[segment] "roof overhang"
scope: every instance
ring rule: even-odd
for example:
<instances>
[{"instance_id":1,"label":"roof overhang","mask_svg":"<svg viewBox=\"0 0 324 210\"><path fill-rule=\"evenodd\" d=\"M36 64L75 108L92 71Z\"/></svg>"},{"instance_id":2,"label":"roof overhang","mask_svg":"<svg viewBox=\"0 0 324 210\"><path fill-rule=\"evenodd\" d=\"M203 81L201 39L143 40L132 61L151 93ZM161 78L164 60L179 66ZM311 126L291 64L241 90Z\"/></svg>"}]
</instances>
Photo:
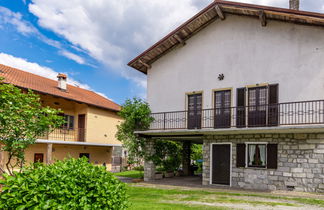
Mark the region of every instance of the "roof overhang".
<instances>
[{"instance_id":1,"label":"roof overhang","mask_svg":"<svg viewBox=\"0 0 324 210\"><path fill-rule=\"evenodd\" d=\"M274 20L306 25L319 26L324 26L324 14L295 10L280 8L233 2L216 0L197 14L160 40L128 63L129 66L145 74L146 74L152 63L179 45L184 45L186 40L201 30L214 21L218 19L224 20L226 18L226 14L239 15L254 17L260 19L260 25L266 26L268 20Z\"/></svg>"},{"instance_id":2,"label":"roof overhang","mask_svg":"<svg viewBox=\"0 0 324 210\"><path fill-rule=\"evenodd\" d=\"M52 140L50 140L38 139L37 138L36 143L51 144L69 145L82 146L90 146L107 147L120 147L123 145L119 144L102 144L100 143L84 142L66 141Z\"/></svg>"}]
</instances>

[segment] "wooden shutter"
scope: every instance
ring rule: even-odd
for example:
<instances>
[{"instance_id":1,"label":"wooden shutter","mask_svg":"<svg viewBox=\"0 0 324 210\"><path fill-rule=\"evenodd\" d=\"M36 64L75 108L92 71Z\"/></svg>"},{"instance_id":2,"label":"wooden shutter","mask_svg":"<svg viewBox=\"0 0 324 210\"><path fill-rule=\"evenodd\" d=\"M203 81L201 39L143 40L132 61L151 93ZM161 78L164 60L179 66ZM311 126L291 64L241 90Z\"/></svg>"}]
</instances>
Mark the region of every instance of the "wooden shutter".
<instances>
[{"instance_id":1,"label":"wooden shutter","mask_svg":"<svg viewBox=\"0 0 324 210\"><path fill-rule=\"evenodd\" d=\"M245 115L246 117L245 110L245 103L246 105L245 98L245 88L238 88L237 91L237 102L236 119L236 126L239 127L246 127L246 120Z\"/></svg>"},{"instance_id":2,"label":"wooden shutter","mask_svg":"<svg viewBox=\"0 0 324 210\"><path fill-rule=\"evenodd\" d=\"M237 152L236 159L236 167L245 167L245 164L246 160L245 162L246 150L246 145L244 144L237 144L237 149L236 147Z\"/></svg>"},{"instance_id":3,"label":"wooden shutter","mask_svg":"<svg viewBox=\"0 0 324 210\"><path fill-rule=\"evenodd\" d=\"M277 169L278 155L278 144L268 144L267 147L267 168L270 169Z\"/></svg>"},{"instance_id":4,"label":"wooden shutter","mask_svg":"<svg viewBox=\"0 0 324 210\"><path fill-rule=\"evenodd\" d=\"M269 103L268 110L268 125L271 126L277 126L279 122L279 114L278 97L278 84L271 84L270 86L269 84L268 99Z\"/></svg>"}]
</instances>

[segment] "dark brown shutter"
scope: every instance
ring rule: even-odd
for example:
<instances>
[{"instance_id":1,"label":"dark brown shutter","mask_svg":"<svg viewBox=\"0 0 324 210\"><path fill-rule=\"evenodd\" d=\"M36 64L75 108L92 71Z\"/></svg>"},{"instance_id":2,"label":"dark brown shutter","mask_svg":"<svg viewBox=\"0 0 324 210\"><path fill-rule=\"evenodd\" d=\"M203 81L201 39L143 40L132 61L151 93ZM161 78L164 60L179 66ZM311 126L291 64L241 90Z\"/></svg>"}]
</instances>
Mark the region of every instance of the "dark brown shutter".
<instances>
[{"instance_id":1,"label":"dark brown shutter","mask_svg":"<svg viewBox=\"0 0 324 210\"><path fill-rule=\"evenodd\" d=\"M237 91L237 102L236 119L236 126L239 127L246 127L245 108L245 88L238 88Z\"/></svg>"},{"instance_id":2,"label":"dark brown shutter","mask_svg":"<svg viewBox=\"0 0 324 210\"><path fill-rule=\"evenodd\" d=\"M268 102L269 100L268 113L268 125L271 126L277 126L279 122L279 114L278 97L278 84L272 84L270 85L269 86L269 95Z\"/></svg>"},{"instance_id":3,"label":"dark brown shutter","mask_svg":"<svg viewBox=\"0 0 324 210\"><path fill-rule=\"evenodd\" d=\"M245 155L246 157L245 153L246 154L245 150L246 146L245 144L237 144L237 148L235 149L237 149L236 162L236 166L239 167L245 167Z\"/></svg>"},{"instance_id":4,"label":"dark brown shutter","mask_svg":"<svg viewBox=\"0 0 324 210\"><path fill-rule=\"evenodd\" d=\"M277 169L278 153L278 145L276 144L268 144L267 147L267 168L270 169Z\"/></svg>"}]
</instances>

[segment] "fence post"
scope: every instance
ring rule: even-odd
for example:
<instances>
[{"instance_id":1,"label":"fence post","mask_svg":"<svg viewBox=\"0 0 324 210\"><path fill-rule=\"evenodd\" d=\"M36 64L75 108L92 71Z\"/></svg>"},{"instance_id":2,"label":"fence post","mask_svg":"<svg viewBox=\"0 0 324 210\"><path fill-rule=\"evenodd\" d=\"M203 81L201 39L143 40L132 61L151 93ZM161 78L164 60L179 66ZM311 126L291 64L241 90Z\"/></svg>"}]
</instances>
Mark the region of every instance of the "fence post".
<instances>
[{"instance_id":1,"label":"fence post","mask_svg":"<svg viewBox=\"0 0 324 210\"><path fill-rule=\"evenodd\" d=\"M166 123L166 113L164 111L163 115L164 121L163 128L165 131Z\"/></svg>"}]
</instances>

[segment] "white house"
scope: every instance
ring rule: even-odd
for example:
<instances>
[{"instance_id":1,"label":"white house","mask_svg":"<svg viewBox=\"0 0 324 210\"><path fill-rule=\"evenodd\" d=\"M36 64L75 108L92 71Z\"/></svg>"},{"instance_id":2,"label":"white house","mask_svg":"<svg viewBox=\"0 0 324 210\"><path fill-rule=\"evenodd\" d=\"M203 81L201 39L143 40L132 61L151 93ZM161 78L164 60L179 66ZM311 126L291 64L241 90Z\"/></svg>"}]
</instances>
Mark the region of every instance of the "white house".
<instances>
[{"instance_id":1,"label":"white house","mask_svg":"<svg viewBox=\"0 0 324 210\"><path fill-rule=\"evenodd\" d=\"M187 142L203 143L204 160L202 185L218 184L250 189L276 189L308 191L324 191L324 50L324 14L300 11L298 9L299 1L291 1L291 9L278 8L224 1L215 1L127 64L146 74L148 83L147 98L155 119L149 130L138 133L151 139L159 138L172 139ZM145 179L149 180L154 178L154 165L147 161Z\"/></svg>"}]
</instances>

